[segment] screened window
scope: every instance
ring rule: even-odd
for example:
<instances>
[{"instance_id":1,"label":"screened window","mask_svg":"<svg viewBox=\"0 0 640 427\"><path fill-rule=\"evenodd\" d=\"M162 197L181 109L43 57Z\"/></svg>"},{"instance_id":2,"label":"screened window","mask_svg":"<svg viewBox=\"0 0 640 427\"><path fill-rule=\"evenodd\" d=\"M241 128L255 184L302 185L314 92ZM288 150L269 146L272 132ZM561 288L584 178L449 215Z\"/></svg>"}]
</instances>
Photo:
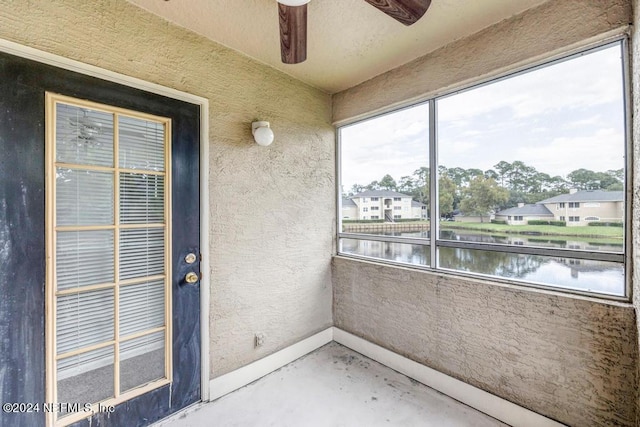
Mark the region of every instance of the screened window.
<instances>
[{"instance_id":1,"label":"screened window","mask_svg":"<svg viewBox=\"0 0 640 427\"><path fill-rule=\"evenodd\" d=\"M394 112L339 128L342 196L354 200L365 195L372 199L412 198L408 219L397 222L392 209L385 204L380 209L381 222L364 228L351 223L339 225L339 254L371 258L476 276L488 277L537 286L558 288L575 292L623 297L627 296L625 264L626 149L627 145L624 71L625 42L620 40L544 65ZM423 257L416 262L410 257L366 252L370 242L404 244L421 248ZM567 210L582 208L591 224L576 215L565 217ZM592 218L602 218L597 224Z\"/></svg>"}]
</instances>

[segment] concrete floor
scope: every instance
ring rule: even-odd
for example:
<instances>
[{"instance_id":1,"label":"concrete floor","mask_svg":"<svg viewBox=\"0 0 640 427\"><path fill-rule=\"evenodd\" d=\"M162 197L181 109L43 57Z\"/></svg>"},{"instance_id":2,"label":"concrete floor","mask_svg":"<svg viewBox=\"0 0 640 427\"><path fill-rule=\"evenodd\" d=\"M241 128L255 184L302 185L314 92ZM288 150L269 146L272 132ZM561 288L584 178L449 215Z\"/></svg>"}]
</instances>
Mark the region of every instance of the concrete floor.
<instances>
[{"instance_id":1,"label":"concrete floor","mask_svg":"<svg viewBox=\"0 0 640 427\"><path fill-rule=\"evenodd\" d=\"M460 427L464 426L483 427L507 426L490 417L336 343L331 343L251 384L210 403L205 404L157 423L156 427L247 426L309 427L358 426L407 426Z\"/></svg>"}]
</instances>

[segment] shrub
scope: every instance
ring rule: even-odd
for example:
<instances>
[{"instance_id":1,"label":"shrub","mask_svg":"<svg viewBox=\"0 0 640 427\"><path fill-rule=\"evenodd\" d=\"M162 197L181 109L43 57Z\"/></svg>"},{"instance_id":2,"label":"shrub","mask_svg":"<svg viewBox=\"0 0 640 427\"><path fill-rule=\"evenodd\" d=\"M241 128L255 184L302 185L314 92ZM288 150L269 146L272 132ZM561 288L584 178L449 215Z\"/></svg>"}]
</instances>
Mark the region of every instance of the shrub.
<instances>
[{"instance_id":1,"label":"shrub","mask_svg":"<svg viewBox=\"0 0 640 427\"><path fill-rule=\"evenodd\" d=\"M595 222L590 222L589 221L588 226L599 226L618 227L623 227L624 224L621 222L603 222L593 221Z\"/></svg>"},{"instance_id":2,"label":"shrub","mask_svg":"<svg viewBox=\"0 0 640 427\"><path fill-rule=\"evenodd\" d=\"M376 220L342 220L342 223L345 224L363 224L380 223L384 223L384 220L382 219L378 219Z\"/></svg>"},{"instance_id":3,"label":"shrub","mask_svg":"<svg viewBox=\"0 0 640 427\"><path fill-rule=\"evenodd\" d=\"M507 223L506 221L502 220L498 220L492 219L491 222L493 224L499 224L506 225Z\"/></svg>"},{"instance_id":4,"label":"shrub","mask_svg":"<svg viewBox=\"0 0 640 427\"><path fill-rule=\"evenodd\" d=\"M394 222L416 222L423 221L423 220L423 219L417 218L404 218L400 219L394 219ZM427 221L426 220L425 218L424 221Z\"/></svg>"},{"instance_id":5,"label":"shrub","mask_svg":"<svg viewBox=\"0 0 640 427\"><path fill-rule=\"evenodd\" d=\"M550 220L530 220L526 223L528 223L528 225L542 225L561 226L566 226L566 222L564 221Z\"/></svg>"}]
</instances>

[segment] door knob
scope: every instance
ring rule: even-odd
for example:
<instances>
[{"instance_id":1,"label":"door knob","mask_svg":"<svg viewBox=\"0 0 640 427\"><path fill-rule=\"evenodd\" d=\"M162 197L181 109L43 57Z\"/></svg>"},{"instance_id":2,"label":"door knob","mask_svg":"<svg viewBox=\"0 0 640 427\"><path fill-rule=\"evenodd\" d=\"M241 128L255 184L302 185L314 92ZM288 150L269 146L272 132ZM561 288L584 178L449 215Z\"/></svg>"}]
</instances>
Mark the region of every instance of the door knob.
<instances>
[{"instance_id":1,"label":"door knob","mask_svg":"<svg viewBox=\"0 0 640 427\"><path fill-rule=\"evenodd\" d=\"M197 274L193 272L188 272L185 277L185 281L190 284L192 284L196 283L199 279L199 278Z\"/></svg>"}]
</instances>

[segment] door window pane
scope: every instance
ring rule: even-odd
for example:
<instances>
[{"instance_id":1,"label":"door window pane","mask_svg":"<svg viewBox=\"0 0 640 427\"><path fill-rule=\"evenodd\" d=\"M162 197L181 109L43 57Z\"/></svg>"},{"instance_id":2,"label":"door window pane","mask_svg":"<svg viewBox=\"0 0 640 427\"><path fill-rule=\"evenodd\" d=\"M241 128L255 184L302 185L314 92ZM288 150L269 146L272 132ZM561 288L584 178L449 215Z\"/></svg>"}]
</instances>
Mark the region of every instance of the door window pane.
<instances>
[{"instance_id":1,"label":"door window pane","mask_svg":"<svg viewBox=\"0 0 640 427\"><path fill-rule=\"evenodd\" d=\"M121 376L120 380L122 392L133 388L138 387L154 380L165 377L165 333L161 331L130 340L124 341L120 344Z\"/></svg>"},{"instance_id":2,"label":"door window pane","mask_svg":"<svg viewBox=\"0 0 640 427\"><path fill-rule=\"evenodd\" d=\"M122 224L141 223L164 223L164 209L165 183L164 176L156 175L128 173L120 173L120 220Z\"/></svg>"},{"instance_id":3,"label":"door window pane","mask_svg":"<svg viewBox=\"0 0 640 427\"><path fill-rule=\"evenodd\" d=\"M120 236L119 265L120 269L119 274L120 280L141 278L165 273L165 243L164 228L158 228L150 229L146 228L139 229L124 229L120 231Z\"/></svg>"},{"instance_id":4,"label":"door window pane","mask_svg":"<svg viewBox=\"0 0 640 427\"><path fill-rule=\"evenodd\" d=\"M120 116L118 121L119 129L119 157L120 167L130 169L140 169L158 171L164 171L165 135L164 124L125 116Z\"/></svg>"},{"instance_id":5,"label":"door window pane","mask_svg":"<svg viewBox=\"0 0 640 427\"><path fill-rule=\"evenodd\" d=\"M56 213L57 225L114 225L114 173L83 170L77 170L66 168L56 168Z\"/></svg>"},{"instance_id":6,"label":"door window pane","mask_svg":"<svg viewBox=\"0 0 640 427\"><path fill-rule=\"evenodd\" d=\"M67 415L72 412L84 412L84 404L98 402L114 396L114 346L108 346L99 349L62 359L57 362L57 402L65 404L79 404L78 410L74 411L72 405L60 405L60 416Z\"/></svg>"},{"instance_id":7,"label":"door window pane","mask_svg":"<svg viewBox=\"0 0 640 427\"><path fill-rule=\"evenodd\" d=\"M120 336L122 337L142 331L164 326L165 322L165 291L163 279L151 282L146 282L138 284L122 286L120 292Z\"/></svg>"},{"instance_id":8,"label":"door window pane","mask_svg":"<svg viewBox=\"0 0 640 427\"><path fill-rule=\"evenodd\" d=\"M63 103L56 103L56 161L64 163L79 164L86 165L113 166L113 114L94 110L88 108L75 106Z\"/></svg>"},{"instance_id":9,"label":"door window pane","mask_svg":"<svg viewBox=\"0 0 640 427\"><path fill-rule=\"evenodd\" d=\"M90 230L88 231L66 231L57 233L56 250L56 273L58 289L62 290L70 288L109 283L114 282L114 230Z\"/></svg>"},{"instance_id":10,"label":"door window pane","mask_svg":"<svg viewBox=\"0 0 640 427\"><path fill-rule=\"evenodd\" d=\"M57 300L56 322L57 320L56 340L57 354L62 354L71 351L78 350L91 345L113 340L114 336L114 289L106 289L61 296Z\"/></svg>"}]
</instances>

